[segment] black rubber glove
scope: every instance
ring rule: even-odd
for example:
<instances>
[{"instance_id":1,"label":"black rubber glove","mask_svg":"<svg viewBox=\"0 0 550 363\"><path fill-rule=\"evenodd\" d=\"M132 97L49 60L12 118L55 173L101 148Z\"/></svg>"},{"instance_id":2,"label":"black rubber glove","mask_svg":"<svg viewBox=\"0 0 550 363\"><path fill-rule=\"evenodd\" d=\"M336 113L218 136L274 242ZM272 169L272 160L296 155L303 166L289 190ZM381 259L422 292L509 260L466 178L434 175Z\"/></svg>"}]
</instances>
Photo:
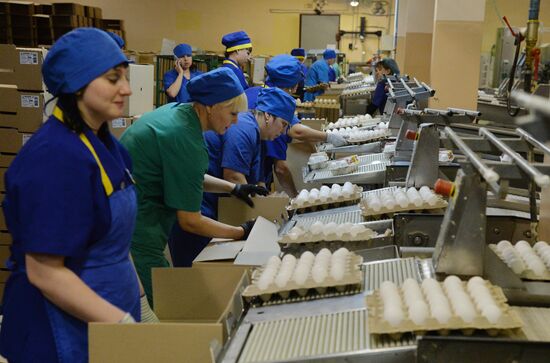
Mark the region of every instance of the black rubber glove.
<instances>
[{"instance_id":1,"label":"black rubber glove","mask_svg":"<svg viewBox=\"0 0 550 363\"><path fill-rule=\"evenodd\" d=\"M241 228L243 228L244 232L242 239L242 240L246 240L248 237L256 221L257 220L249 220L240 225Z\"/></svg>"},{"instance_id":2,"label":"black rubber glove","mask_svg":"<svg viewBox=\"0 0 550 363\"><path fill-rule=\"evenodd\" d=\"M254 207L254 203L250 197L258 194L264 196L268 194L268 190L264 187L257 186L252 184L236 184L234 188L231 192L231 194L245 202L251 207Z\"/></svg>"}]
</instances>

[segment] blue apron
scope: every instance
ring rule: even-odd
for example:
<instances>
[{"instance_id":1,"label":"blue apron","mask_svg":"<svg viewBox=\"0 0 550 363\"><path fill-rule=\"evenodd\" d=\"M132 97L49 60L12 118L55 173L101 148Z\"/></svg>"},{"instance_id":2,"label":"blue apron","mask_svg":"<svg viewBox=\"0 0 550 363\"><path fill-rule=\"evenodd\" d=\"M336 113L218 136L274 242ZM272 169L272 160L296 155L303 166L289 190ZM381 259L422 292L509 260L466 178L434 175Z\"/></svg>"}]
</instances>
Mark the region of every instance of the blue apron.
<instances>
[{"instance_id":1,"label":"blue apron","mask_svg":"<svg viewBox=\"0 0 550 363\"><path fill-rule=\"evenodd\" d=\"M137 198L134 186L130 185L114 192L112 185L93 147L83 132L80 138L93 155L100 169L102 182L109 199L111 218L110 229L102 239L90 244L86 256L82 258L66 258L66 266L82 279L97 294L122 310L128 312L138 321L140 320L140 307L139 286L134 268L129 258L130 241L134 229L137 211ZM12 306L6 306L6 310L17 310L17 303L26 303L23 297L31 297L34 301L30 303L36 306L43 302L55 344L56 357L52 356L48 359L42 355L42 362L78 363L88 361L88 327L86 323L66 313L53 304L28 283L24 266L12 262L7 265L13 271L6 285L6 292L13 295ZM10 357L10 362L28 362L33 356L31 346L18 353L16 357ZM38 313L39 325L36 329L47 334L47 324ZM57 107L53 114L59 119L63 119L61 111ZM50 341L52 337L44 336L44 341ZM33 341L24 342L32 346ZM46 350L40 347L42 353ZM42 302L35 299L42 298ZM6 305L11 304L9 299Z\"/></svg>"}]
</instances>

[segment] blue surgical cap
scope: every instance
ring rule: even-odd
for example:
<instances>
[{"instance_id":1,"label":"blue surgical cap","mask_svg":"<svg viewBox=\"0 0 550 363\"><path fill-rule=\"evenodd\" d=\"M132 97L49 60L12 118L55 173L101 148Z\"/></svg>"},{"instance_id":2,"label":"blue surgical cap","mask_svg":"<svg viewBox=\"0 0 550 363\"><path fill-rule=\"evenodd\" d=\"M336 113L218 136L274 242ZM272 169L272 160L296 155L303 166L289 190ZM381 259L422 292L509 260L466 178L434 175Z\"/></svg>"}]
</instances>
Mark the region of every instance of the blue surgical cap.
<instances>
[{"instance_id":1,"label":"blue surgical cap","mask_svg":"<svg viewBox=\"0 0 550 363\"><path fill-rule=\"evenodd\" d=\"M55 42L45 58L42 68L43 78L48 90L52 95L57 96L62 93L74 93L81 89L92 81L119 64L129 62L118 45L105 31L94 28L77 28L64 35Z\"/></svg>"},{"instance_id":2,"label":"blue surgical cap","mask_svg":"<svg viewBox=\"0 0 550 363\"><path fill-rule=\"evenodd\" d=\"M184 56L192 56L192 48L190 45L182 43L182 44L177 45L173 50L174 55L178 58L180 58Z\"/></svg>"},{"instance_id":3,"label":"blue surgical cap","mask_svg":"<svg viewBox=\"0 0 550 363\"><path fill-rule=\"evenodd\" d=\"M299 83L304 77L302 70L301 63L295 58L289 55L283 54L274 57L269 61L265 67L268 76L267 83L271 86L282 88L288 88L293 87Z\"/></svg>"},{"instance_id":4,"label":"blue surgical cap","mask_svg":"<svg viewBox=\"0 0 550 363\"><path fill-rule=\"evenodd\" d=\"M230 33L223 36L222 40L222 44L226 47L226 52L230 53L231 52L243 49L252 48L251 40L247 34L243 31L239 31Z\"/></svg>"},{"instance_id":5,"label":"blue surgical cap","mask_svg":"<svg viewBox=\"0 0 550 363\"><path fill-rule=\"evenodd\" d=\"M302 48L294 48L296 49L292 49L290 54L295 57L300 57L304 58L306 53L305 54L305 50Z\"/></svg>"},{"instance_id":6,"label":"blue surgical cap","mask_svg":"<svg viewBox=\"0 0 550 363\"><path fill-rule=\"evenodd\" d=\"M121 49L125 46L125 41L117 34L113 32L109 31L106 33L118 44Z\"/></svg>"},{"instance_id":7,"label":"blue surgical cap","mask_svg":"<svg viewBox=\"0 0 550 363\"><path fill-rule=\"evenodd\" d=\"M263 111L280 118L290 123L293 119L296 106L294 98L279 88L262 88L258 94L256 110Z\"/></svg>"},{"instance_id":8,"label":"blue surgical cap","mask_svg":"<svg viewBox=\"0 0 550 363\"><path fill-rule=\"evenodd\" d=\"M323 58L326 59L331 59L336 58L336 52L334 50L330 49L326 49L323 53Z\"/></svg>"},{"instance_id":9,"label":"blue surgical cap","mask_svg":"<svg viewBox=\"0 0 550 363\"><path fill-rule=\"evenodd\" d=\"M233 71L225 67L221 67L190 79L187 85L187 90L192 100L200 103L209 106L231 99L238 96L244 92L243 88L239 80Z\"/></svg>"}]
</instances>

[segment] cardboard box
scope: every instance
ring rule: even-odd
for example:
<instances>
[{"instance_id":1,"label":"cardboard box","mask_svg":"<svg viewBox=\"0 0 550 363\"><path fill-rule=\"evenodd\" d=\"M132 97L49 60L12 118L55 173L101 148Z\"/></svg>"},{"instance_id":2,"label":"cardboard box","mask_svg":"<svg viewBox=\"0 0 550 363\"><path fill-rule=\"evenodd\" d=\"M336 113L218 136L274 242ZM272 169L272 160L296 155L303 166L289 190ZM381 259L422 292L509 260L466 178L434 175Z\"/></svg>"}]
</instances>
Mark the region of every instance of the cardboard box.
<instances>
[{"instance_id":1,"label":"cardboard box","mask_svg":"<svg viewBox=\"0 0 550 363\"><path fill-rule=\"evenodd\" d=\"M12 243L12 238L10 233L0 231L0 244L9 245L13 244Z\"/></svg>"},{"instance_id":2,"label":"cardboard box","mask_svg":"<svg viewBox=\"0 0 550 363\"><path fill-rule=\"evenodd\" d=\"M7 13L19 15L29 15L29 16L34 14L34 3L32 2L15 1L11 1L3 4L7 4L6 14Z\"/></svg>"},{"instance_id":3,"label":"cardboard box","mask_svg":"<svg viewBox=\"0 0 550 363\"><path fill-rule=\"evenodd\" d=\"M132 124L133 120L131 117L122 117L124 118L120 118L110 121L109 124L110 131L112 135L119 139L128 127Z\"/></svg>"},{"instance_id":4,"label":"cardboard box","mask_svg":"<svg viewBox=\"0 0 550 363\"><path fill-rule=\"evenodd\" d=\"M94 7L94 14L96 19L102 19L102 9L99 7Z\"/></svg>"},{"instance_id":5,"label":"cardboard box","mask_svg":"<svg viewBox=\"0 0 550 363\"><path fill-rule=\"evenodd\" d=\"M15 158L15 155L1 154L0 155L0 167L4 167L7 168ZM0 139L1 141L1 137Z\"/></svg>"},{"instance_id":6,"label":"cardboard box","mask_svg":"<svg viewBox=\"0 0 550 363\"><path fill-rule=\"evenodd\" d=\"M32 91L43 91L44 88L42 80L41 69L44 57L46 53L45 49L35 48L17 48L12 44L0 44L0 84L9 85L15 85L19 90Z\"/></svg>"},{"instance_id":7,"label":"cardboard box","mask_svg":"<svg viewBox=\"0 0 550 363\"><path fill-rule=\"evenodd\" d=\"M21 133L14 129L4 128L0 128L0 153L10 153L14 154L18 153L21 148L30 138L33 134L25 133Z\"/></svg>"},{"instance_id":8,"label":"cardboard box","mask_svg":"<svg viewBox=\"0 0 550 363\"><path fill-rule=\"evenodd\" d=\"M128 77L132 93L125 104L125 108L123 112L123 116L131 116L140 115L146 112L152 111L154 108L154 65L129 64L128 71Z\"/></svg>"},{"instance_id":9,"label":"cardboard box","mask_svg":"<svg viewBox=\"0 0 550 363\"><path fill-rule=\"evenodd\" d=\"M51 15L51 23L53 27L78 27L82 25L82 17L75 15Z\"/></svg>"},{"instance_id":10,"label":"cardboard box","mask_svg":"<svg viewBox=\"0 0 550 363\"><path fill-rule=\"evenodd\" d=\"M52 6L52 13L58 15L74 15L85 16L84 7L84 6L79 4L73 3L53 3Z\"/></svg>"},{"instance_id":11,"label":"cardboard box","mask_svg":"<svg viewBox=\"0 0 550 363\"><path fill-rule=\"evenodd\" d=\"M0 206L0 231L7 231L7 226L5 221L4 212L3 214L3 210ZM1 246L3 244L1 240L0 243ZM8 244L7 242L6 245Z\"/></svg>"},{"instance_id":12,"label":"cardboard box","mask_svg":"<svg viewBox=\"0 0 550 363\"><path fill-rule=\"evenodd\" d=\"M5 179L5 174L7 170L7 168L0 167L0 192L4 192L6 191L4 177ZM1 227L0 229L2 229Z\"/></svg>"},{"instance_id":13,"label":"cardboard box","mask_svg":"<svg viewBox=\"0 0 550 363\"><path fill-rule=\"evenodd\" d=\"M0 283L4 283L6 282L8 278L11 273L11 271L6 270L2 269L1 271L0 269Z\"/></svg>"},{"instance_id":14,"label":"cardboard box","mask_svg":"<svg viewBox=\"0 0 550 363\"><path fill-rule=\"evenodd\" d=\"M9 258L11 255L10 246L6 245L0 245L0 268L5 269L7 269L7 265L6 262Z\"/></svg>"},{"instance_id":15,"label":"cardboard box","mask_svg":"<svg viewBox=\"0 0 550 363\"><path fill-rule=\"evenodd\" d=\"M239 225L247 221L255 218L261 216L270 221L281 222L283 218L287 216L286 207L289 203L290 199L288 197L274 196L265 197L257 196L252 198L255 206L254 208L249 207L245 202L233 197L223 197L219 198L218 207L218 221L232 225Z\"/></svg>"},{"instance_id":16,"label":"cardboard box","mask_svg":"<svg viewBox=\"0 0 550 363\"><path fill-rule=\"evenodd\" d=\"M19 91L13 86L0 86L0 127L8 127L15 128L23 132L35 132L42 124L45 116L43 112L45 102L44 97L44 93L36 93L24 91Z\"/></svg>"},{"instance_id":17,"label":"cardboard box","mask_svg":"<svg viewBox=\"0 0 550 363\"><path fill-rule=\"evenodd\" d=\"M249 283L249 277L245 269L233 266L209 266L201 265L190 268L171 268L153 269L153 289L156 314L162 322L158 324L105 324L93 323L89 325L89 355L90 363L119 363L150 362L161 363L184 362L197 363L211 361L209 343L214 340L223 345L241 315L243 307L240 293Z\"/></svg>"},{"instance_id":18,"label":"cardboard box","mask_svg":"<svg viewBox=\"0 0 550 363\"><path fill-rule=\"evenodd\" d=\"M5 288L5 283L0 283L0 301L4 300L3 299L3 296Z\"/></svg>"}]
</instances>

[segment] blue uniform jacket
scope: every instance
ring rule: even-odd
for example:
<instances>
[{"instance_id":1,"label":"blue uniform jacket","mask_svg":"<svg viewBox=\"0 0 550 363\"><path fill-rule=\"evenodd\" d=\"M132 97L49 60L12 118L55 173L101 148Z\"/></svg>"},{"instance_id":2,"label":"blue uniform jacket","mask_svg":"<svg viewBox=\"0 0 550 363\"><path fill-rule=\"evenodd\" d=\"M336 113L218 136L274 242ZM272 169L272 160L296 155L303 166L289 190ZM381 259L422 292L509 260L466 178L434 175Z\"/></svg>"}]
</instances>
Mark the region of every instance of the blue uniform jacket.
<instances>
[{"instance_id":1,"label":"blue uniform jacket","mask_svg":"<svg viewBox=\"0 0 550 363\"><path fill-rule=\"evenodd\" d=\"M186 103L190 101L190 97L187 91L186 86L190 79L191 79L203 73L199 71L191 71L189 80L187 78L183 77L181 86L180 90L178 94L175 98L168 96L168 103L173 102ZM177 70L173 69L164 74L163 84L165 93L169 87L174 83L178 75Z\"/></svg>"},{"instance_id":2,"label":"blue uniform jacket","mask_svg":"<svg viewBox=\"0 0 550 363\"><path fill-rule=\"evenodd\" d=\"M247 83L242 70L238 64L234 61L230 59L225 59L223 62L222 67L226 67L230 69L235 73L241 84L244 90L245 90L250 87Z\"/></svg>"},{"instance_id":3,"label":"blue uniform jacket","mask_svg":"<svg viewBox=\"0 0 550 363\"><path fill-rule=\"evenodd\" d=\"M325 59L320 59L315 62L309 69L306 75L304 83L305 87L309 87L314 86L320 83L328 83L330 80L329 72L330 74L330 67ZM325 92L321 90L313 93L307 92L305 93L304 98L305 101L314 101L315 97L324 93Z\"/></svg>"}]
</instances>

